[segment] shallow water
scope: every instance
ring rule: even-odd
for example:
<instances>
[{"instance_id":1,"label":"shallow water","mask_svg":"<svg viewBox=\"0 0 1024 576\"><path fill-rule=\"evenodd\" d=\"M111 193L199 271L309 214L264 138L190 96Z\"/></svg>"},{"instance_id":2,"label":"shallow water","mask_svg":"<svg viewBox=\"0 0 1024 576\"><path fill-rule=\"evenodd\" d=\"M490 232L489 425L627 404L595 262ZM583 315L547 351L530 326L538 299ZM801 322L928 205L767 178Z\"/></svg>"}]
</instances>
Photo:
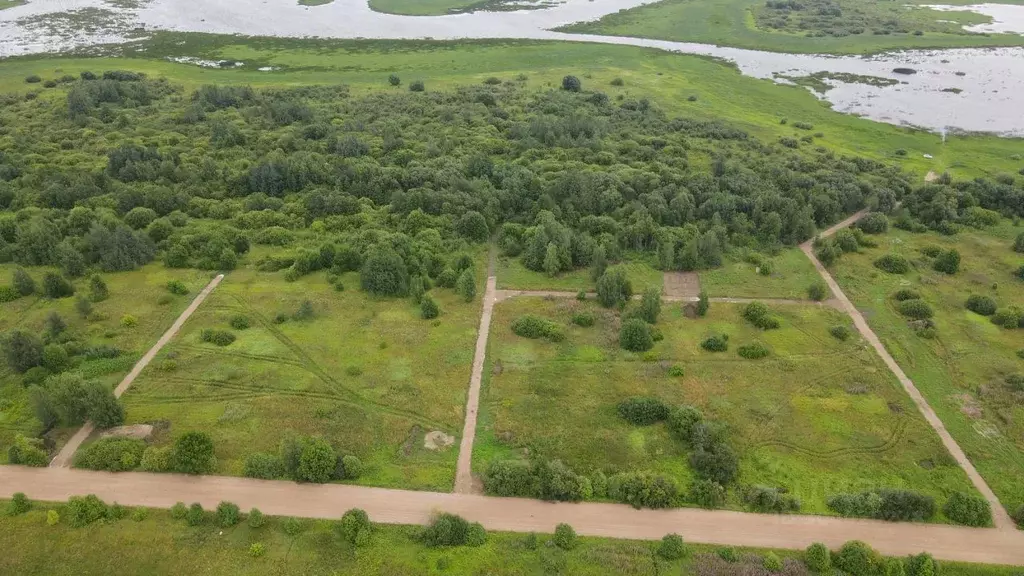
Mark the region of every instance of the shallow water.
<instances>
[{"instance_id":1,"label":"shallow water","mask_svg":"<svg viewBox=\"0 0 1024 576\"><path fill-rule=\"evenodd\" d=\"M735 62L745 75L770 79L777 75L800 76L825 71L899 79L901 84L885 87L828 80L835 87L823 96L839 111L858 114L878 121L924 127L936 131L954 130L994 132L1005 135L1024 135L1024 63L1024 48L909 51L868 57L783 54L660 40L557 33L549 29L644 4L654 0L568 0L551 8L510 12L491 12L425 17L401 16L372 12L364 0L339 0L323 6L303 7L294 0L206 0L198 3L179 0L152 0L135 9L111 6L100 0L34 0L29 4L0 12L0 56L59 51L69 48L119 42L139 33L136 28L215 33L293 37L401 39L461 39L516 38L593 42L638 46L722 58ZM892 73L897 66L916 69L912 76ZM960 93L946 92L942 89L958 89Z\"/></svg>"},{"instance_id":2,"label":"shallow water","mask_svg":"<svg viewBox=\"0 0 1024 576\"><path fill-rule=\"evenodd\" d=\"M1004 4L992 4L963 5L923 5L919 7L945 12L972 12L988 16L993 20L989 23L963 26L964 30L975 33L1009 33L1024 34L1024 6Z\"/></svg>"}]
</instances>

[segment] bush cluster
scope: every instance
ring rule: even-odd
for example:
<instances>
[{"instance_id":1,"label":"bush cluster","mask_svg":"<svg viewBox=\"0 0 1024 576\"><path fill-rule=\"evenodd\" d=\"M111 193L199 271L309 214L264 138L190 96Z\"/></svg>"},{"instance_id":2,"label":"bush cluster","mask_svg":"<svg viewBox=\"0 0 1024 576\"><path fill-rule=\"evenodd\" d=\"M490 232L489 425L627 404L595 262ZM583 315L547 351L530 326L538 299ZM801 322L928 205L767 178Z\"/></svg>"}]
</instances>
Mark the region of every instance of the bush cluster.
<instances>
[{"instance_id":1,"label":"bush cluster","mask_svg":"<svg viewBox=\"0 0 1024 576\"><path fill-rule=\"evenodd\" d=\"M728 348L728 334L712 334L705 338L701 343L701 347L705 350L711 352L725 352Z\"/></svg>"},{"instance_id":2,"label":"bush cluster","mask_svg":"<svg viewBox=\"0 0 1024 576\"><path fill-rule=\"evenodd\" d=\"M776 329L780 327L780 321L775 317L771 316L769 309L763 302L752 302L745 306L743 313L744 318L753 325L764 330Z\"/></svg>"},{"instance_id":3,"label":"bush cluster","mask_svg":"<svg viewBox=\"0 0 1024 576\"><path fill-rule=\"evenodd\" d=\"M75 456L74 463L76 467L114 472L133 470L140 465L146 445L143 440L128 438L102 438L80 449Z\"/></svg>"},{"instance_id":4,"label":"bush cluster","mask_svg":"<svg viewBox=\"0 0 1024 576\"><path fill-rule=\"evenodd\" d=\"M590 327L594 325L596 320L595 315L590 312L578 312L573 315L572 320L573 324L582 327Z\"/></svg>"},{"instance_id":5,"label":"bush cluster","mask_svg":"<svg viewBox=\"0 0 1024 576\"><path fill-rule=\"evenodd\" d=\"M553 322L534 315L527 314L517 318L512 322L511 327L513 333L519 336L532 339L545 338L553 342L559 342L565 340L565 333L563 327Z\"/></svg>"},{"instance_id":6,"label":"bush cluster","mask_svg":"<svg viewBox=\"0 0 1024 576\"><path fill-rule=\"evenodd\" d=\"M1008 307L997 309L995 313L990 317L992 323L1005 329L1024 328L1024 310L1014 306L1008 306Z\"/></svg>"},{"instance_id":7,"label":"bush cluster","mask_svg":"<svg viewBox=\"0 0 1024 576\"><path fill-rule=\"evenodd\" d=\"M737 351L740 356L746 359L751 359L751 360L764 358L770 355L770 351L768 347L762 343L758 342L753 342L755 343L740 346Z\"/></svg>"},{"instance_id":8,"label":"bush cluster","mask_svg":"<svg viewBox=\"0 0 1024 576\"><path fill-rule=\"evenodd\" d=\"M932 317L934 313L930 305L922 299L915 299L913 300L907 300L899 301L896 306L897 310L901 315L918 320L928 319Z\"/></svg>"},{"instance_id":9,"label":"bush cluster","mask_svg":"<svg viewBox=\"0 0 1024 576\"><path fill-rule=\"evenodd\" d=\"M881 489L883 490L837 494L827 500L828 507L842 516L874 518L891 521L924 521L934 517L936 506L933 497L905 490Z\"/></svg>"},{"instance_id":10,"label":"bush cluster","mask_svg":"<svg viewBox=\"0 0 1024 576\"><path fill-rule=\"evenodd\" d=\"M480 546L486 541L486 530L478 523L470 523L460 516L447 513L443 513L436 516L432 521L420 534L420 541L429 547L452 546Z\"/></svg>"},{"instance_id":11,"label":"bush cluster","mask_svg":"<svg viewBox=\"0 0 1024 576\"><path fill-rule=\"evenodd\" d=\"M660 399L649 397L637 397L631 397L619 403L617 408L619 414L622 418L635 425L644 426L650 425L665 420L669 414L669 409Z\"/></svg>"},{"instance_id":12,"label":"bush cluster","mask_svg":"<svg viewBox=\"0 0 1024 576\"><path fill-rule=\"evenodd\" d=\"M947 518L959 524L976 527L988 526L992 525L992 517L991 506L984 498L955 491L949 498L943 508L943 512Z\"/></svg>"},{"instance_id":13,"label":"bush cluster","mask_svg":"<svg viewBox=\"0 0 1024 576\"><path fill-rule=\"evenodd\" d=\"M233 333L228 331L209 328L206 328L201 331L200 336L201 341L213 344L219 346L227 346L231 344L235 341L236 337Z\"/></svg>"},{"instance_id":14,"label":"bush cluster","mask_svg":"<svg viewBox=\"0 0 1024 576\"><path fill-rule=\"evenodd\" d=\"M845 341L849 339L852 334L851 330L847 326L843 325L838 325L830 327L829 332L836 339L841 341Z\"/></svg>"},{"instance_id":15,"label":"bush cluster","mask_svg":"<svg viewBox=\"0 0 1024 576\"><path fill-rule=\"evenodd\" d=\"M903 288L898 290L892 294L892 298L896 301L900 302L908 300L913 300L922 298L921 294L917 291L912 289L907 288Z\"/></svg>"},{"instance_id":16,"label":"bush cluster","mask_svg":"<svg viewBox=\"0 0 1024 576\"><path fill-rule=\"evenodd\" d=\"M942 272L948 275L955 275L959 270L961 258L959 252L955 249L950 249L940 253L933 263L933 268L937 271Z\"/></svg>"},{"instance_id":17,"label":"bush cluster","mask_svg":"<svg viewBox=\"0 0 1024 576\"><path fill-rule=\"evenodd\" d=\"M964 306L969 310L983 316L990 316L996 313L997 307L996 302L990 297L983 295L972 294L968 298Z\"/></svg>"},{"instance_id":18,"label":"bush cluster","mask_svg":"<svg viewBox=\"0 0 1024 576\"><path fill-rule=\"evenodd\" d=\"M653 347L654 341L654 334L649 324L643 320L638 318L631 318L623 322L620 331L619 343L621 348L633 352L641 352L649 350Z\"/></svg>"},{"instance_id":19,"label":"bush cluster","mask_svg":"<svg viewBox=\"0 0 1024 576\"><path fill-rule=\"evenodd\" d=\"M359 478L363 472L363 462L355 455L339 455L327 441L321 438L300 436L290 432L280 442L277 454L258 452L247 454L243 467L243 475L247 477L266 479L275 479L284 477L303 482L325 483L334 480L351 480Z\"/></svg>"},{"instance_id":20,"label":"bush cluster","mask_svg":"<svg viewBox=\"0 0 1024 576\"><path fill-rule=\"evenodd\" d=\"M788 494L785 490L780 488L754 485L746 489L742 496L744 503L752 510L765 513L776 513L797 512L800 508L800 500Z\"/></svg>"},{"instance_id":21,"label":"bush cluster","mask_svg":"<svg viewBox=\"0 0 1024 576\"><path fill-rule=\"evenodd\" d=\"M879 269L892 274L905 274L910 270L911 266L909 261L903 256L896 254L886 254L874 261L874 266Z\"/></svg>"}]
</instances>

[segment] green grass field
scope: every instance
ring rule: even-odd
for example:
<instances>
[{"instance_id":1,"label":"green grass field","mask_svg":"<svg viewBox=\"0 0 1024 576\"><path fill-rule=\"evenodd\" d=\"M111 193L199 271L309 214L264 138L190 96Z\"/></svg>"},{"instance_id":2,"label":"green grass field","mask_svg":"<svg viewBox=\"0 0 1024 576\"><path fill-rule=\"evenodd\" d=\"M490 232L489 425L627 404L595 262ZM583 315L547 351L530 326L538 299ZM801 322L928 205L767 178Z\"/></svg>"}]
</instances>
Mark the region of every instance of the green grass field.
<instances>
[{"instance_id":1,"label":"green grass field","mask_svg":"<svg viewBox=\"0 0 1024 576\"><path fill-rule=\"evenodd\" d=\"M1024 488L1019 481L1020 470L1024 467L1024 410L1020 401L1003 381L1008 374L1024 372L1024 362L1015 352L1024 347L1024 330L1001 330L987 319L963 308L969 294L989 295L1001 306L1024 306L1024 286L1011 275L1024 261L1010 249L1014 236L1022 231L1005 222L1000 226L982 232L969 230L952 237L932 233L912 234L897 229L878 237L880 247L844 255L835 266L834 277L861 311L884 344L915 384L1003 503L1011 512L1024 503ZM934 308L938 335L933 339L920 338L894 308L891 293L900 288L913 288ZM931 245L956 248L962 255L961 271L952 278L934 270L920 248ZM889 251L905 255L914 263L914 270L904 275L891 275L872 267L872 261Z\"/></svg>"},{"instance_id":2,"label":"green grass field","mask_svg":"<svg viewBox=\"0 0 1024 576\"><path fill-rule=\"evenodd\" d=\"M643 356L623 351L617 345L619 321L615 315L588 302L519 298L497 305L492 323L479 427L474 454L474 470L483 471L490 459L528 454L561 459L581 473L648 470L670 474L687 487L691 475L684 446L672 439L662 424L639 429L619 418L616 408L619 401L634 395L654 395L671 405L694 404L711 419L726 423L740 457L741 483L786 487L803 502L803 512L828 513L824 500L834 493L884 487L908 488L937 496L937 501L953 490L973 491L963 472L957 467L878 357L855 338L843 343L828 335L829 326L850 323L844 315L829 308L781 306L774 311L782 320L783 328L762 333L741 318L741 306L713 304L706 319L686 320L679 305L665 305L658 325L665 338ZM566 340L558 344L518 337L509 330L511 321L529 312L568 326ZM769 358L757 361L741 359L736 352L738 345L761 341L773 351ZM730 334L729 352L711 353L700 349L699 342L710 332ZM588 307L599 317L595 327L581 328L569 324L573 312ZM667 370L675 364L684 368L684 377L670 377Z\"/></svg>"},{"instance_id":3,"label":"green grass field","mask_svg":"<svg viewBox=\"0 0 1024 576\"><path fill-rule=\"evenodd\" d=\"M209 273L166 269L162 265L152 264L136 271L119 273L101 274L109 287L110 298L93 305L93 315L86 320L75 309L75 297L53 300L34 295L0 305L0 334L18 328L40 335L44 330L45 318L55 310L68 324L67 332L75 336L75 340L90 346L114 346L123 352L117 358L84 360L72 369L114 387L168 327L209 280ZM44 430L30 407L23 378L4 365L0 375L0 446L8 446L16 433L34 437ZM166 289L166 283L173 279L182 280L190 290L189 295L173 296ZM47 435L59 446L73 430L53 430ZM3 264L0 268L0 282L8 284L15 267ZM126 313L134 316L138 324L129 328L122 325L121 320ZM41 268L27 268L39 285L46 269ZM74 282L79 293L88 294L88 278ZM7 462L7 452L5 448L0 453L0 462Z\"/></svg>"},{"instance_id":4,"label":"green grass field","mask_svg":"<svg viewBox=\"0 0 1024 576\"><path fill-rule=\"evenodd\" d=\"M567 32L638 37L711 44L751 49L793 53L813 53L862 54L904 49L979 47L984 46L1015 46L1024 44L1024 36L1013 34L977 34L964 32L959 25L989 22L988 17L968 12L939 12L923 8L908 10L902 4L849 0L831 4L842 7L843 15L836 18L836 26L848 26L853 13L860 13L863 33L840 36L828 35L809 37L808 33L821 29L812 25L806 30L798 30L793 24L777 30L767 26L772 17L762 0L665 0L606 16L596 21L574 24L558 29ZM905 30L901 33L874 34L873 29L893 28ZM973 3L966 0L956 0L945 4L960 5ZM938 20L956 21L958 24L945 23ZM1003 3L1016 4L1020 2L1011 0ZM797 16L805 12L792 12Z\"/></svg>"},{"instance_id":5,"label":"green grass field","mask_svg":"<svg viewBox=\"0 0 1024 576\"><path fill-rule=\"evenodd\" d=\"M480 0L369 0L369 5L372 10L385 13L416 16L444 15L453 10L465 9L476 4L481 4Z\"/></svg>"},{"instance_id":6,"label":"green grass field","mask_svg":"<svg viewBox=\"0 0 1024 576\"><path fill-rule=\"evenodd\" d=\"M270 274L241 268L230 274L124 397L129 423L169 422L171 431L157 439L158 446L186 430L202 430L212 434L218 460L217 474L241 475L245 457L254 451L274 452L287 430L326 437L341 454L356 454L368 468L359 483L419 489L449 490L453 481L457 447L432 452L423 447L424 435L437 429L457 438L461 428L481 300L466 304L451 289L432 290L443 314L435 321L420 320L418 308L407 299L377 300L360 290L357 273L342 276L346 291L336 292L321 273L285 283L282 272ZM252 327L234 331L238 340L223 348L200 341L199 334L205 328L230 329L229 320L235 315L246 315ZM291 314L308 298L317 315L310 321L289 320L277 325L273 319L278 313ZM480 256L478 283L482 292L484 267Z\"/></svg>"},{"instance_id":7,"label":"green grass field","mask_svg":"<svg viewBox=\"0 0 1024 576\"><path fill-rule=\"evenodd\" d=\"M343 41L288 40L263 38L248 39L197 34L155 33L152 39L138 44L139 50L126 50L121 58L14 58L0 62L0 91L26 91L29 87L22 80L33 73L46 79L88 70L129 69L167 78L190 89L209 83L249 84L255 87L346 83L356 95L387 87L389 73L399 74L404 84L422 78L428 91L478 83L492 76L511 82L524 73L527 87L539 89L558 84L566 73L580 76L584 89L605 91L610 97L647 97L671 116L724 120L768 141L793 134L792 127L779 125L781 117L813 124L823 135L814 142L839 153L860 155L898 165L923 177L930 170L966 177L1014 172L1020 168L1021 140L985 136L948 136L944 145L938 135L914 129L883 124L832 111L805 89L742 76L735 68L713 60L640 48L590 44L514 41L455 42ZM210 69L165 61L166 56L192 56L243 61L246 65L233 69ZM625 84L618 88L609 82L620 77ZM894 155L897 149L907 150L906 158ZM266 66L280 68L272 72L257 71ZM39 98L46 98L55 92L44 90ZM686 99L692 94L699 98L692 103Z\"/></svg>"},{"instance_id":8,"label":"green grass field","mask_svg":"<svg viewBox=\"0 0 1024 576\"><path fill-rule=\"evenodd\" d=\"M63 504L34 503L34 510L15 517L0 516L0 544L7 552L0 557L0 573L28 576L106 576L110 574L156 576L194 573L220 576L302 574L314 576L339 575L421 576L428 574L517 576L546 574L655 576L661 574L697 573L709 560L718 547L687 543L685 558L668 562L655 555L656 542L582 537L571 552L547 544L551 535L538 534L539 547L533 551L525 546L526 534L489 531L486 543L480 547L428 548L416 540L420 526L376 525L367 546L355 548L340 537L336 521L269 517L261 528L250 528L245 521L227 529L216 525L210 512L204 524L190 528L183 520L173 520L167 510L148 509L146 519L102 520L83 528L70 528L64 518L56 526L46 526L47 509L63 511ZM942 572L950 576L1010 576L1016 570L1010 567L942 562ZM764 549L737 549L744 564L760 565ZM787 564L800 562L800 551L774 550ZM264 545L264 555L255 558L248 552L255 542Z\"/></svg>"},{"instance_id":9,"label":"green grass field","mask_svg":"<svg viewBox=\"0 0 1024 576\"><path fill-rule=\"evenodd\" d=\"M299 4L305 6L316 6L325 5L334 1L332 0L298 0Z\"/></svg>"},{"instance_id":10,"label":"green grass field","mask_svg":"<svg viewBox=\"0 0 1024 576\"><path fill-rule=\"evenodd\" d=\"M27 2L24 0L0 0L0 10L11 8L25 4Z\"/></svg>"},{"instance_id":11,"label":"green grass field","mask_svg":"<svg viewBox=\"0 0 1024 576\"><path fill-rule=\"evenodd\" d=\"M820 277L808 258L797 247L783 249L775 256L765 258L771 262L772 273L767 276L759 274L755 265L742 259L739 255L730 255L719 268L701 271L699 275L702 288L712 297L784 298L793 299L807 299L807 288L814 282L820 281Z\"/></svg>"}]
</instances>

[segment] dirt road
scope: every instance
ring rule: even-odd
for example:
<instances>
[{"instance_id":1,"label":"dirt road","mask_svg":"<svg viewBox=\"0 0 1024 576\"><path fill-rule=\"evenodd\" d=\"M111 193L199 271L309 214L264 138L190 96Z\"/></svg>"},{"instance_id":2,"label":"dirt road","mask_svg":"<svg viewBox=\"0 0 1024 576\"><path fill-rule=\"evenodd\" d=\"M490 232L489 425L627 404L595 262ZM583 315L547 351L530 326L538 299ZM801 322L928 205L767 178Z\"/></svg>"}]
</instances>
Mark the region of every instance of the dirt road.
<instances>
[{"instance_id":1,"label":"dirt road","mask_svg":"<svg viewBox=\"0 0 1024 576\"><path fill-rule=\"evenodd\" d=\"M496 300L495 254L493 246L489 255L488 274L485 292L483 296L483 305L474 356L469 389L467 395L467 400L464 425L457 464L454 492L462 494L476 493L481 491L472 475L472 452L476 428L480 390L493 307Z\"/></svg>"},{"instance_id":2,"label":"dirt road","mask_svg":"<svg viewBox=\"0 0 1024 576\"><path fill-rule=\"evenodd\" d=\"M953 438L917 388L896 362L870 327L861 313L853 304L814 254L812 242L801 244L801 249L808 257L827 284L845 312L850 316L858 330L874 349L897 378L926 420L939 436L944 446L966 473L973 484L991 505L994 523L997 529L1016 532L1014 523L998 499ZM857 220L866 211L861 211L826 231L821 236L828 236Z\"/></svg>"},{"instance_id":3,"label":"dirt road","mask_svg":"<svg viewBox=\"0 0 1024 576\"><path fill-rule=\"evenodd\" d=\"M757 301L770 305L822 305L841 309L840 303L834 299L825 300L821 302L810 300L779 298L753 298L731 297L711 297L708 302L715 303L746 304ZM504 289L495 291L495 303L518 297L571 298L576 298L579 293L566 291L530 290L512 290ZM662 302L698 302L698 297L662 295ZM592 299L596 298L596 293L587 292L587 298ZM633 299L640 299L642 295L634 295Z\"/></svg>"},{"instance_id":4,"label":"dirt road","mask_svg":"<svg viewBox=\"0 0 1024 576\"><path fill-rule=\"evenodd\" d=\"M132 384L145 367L152 361L159 352L177 333L188 319L198 308L208 296L224 278L224 274L219 274L209 282L190 304L179 316L172 325L135 365L114 390L114 395L119 398ZM95 430L91 422L87 422L83 427L79 429L63 447L56 457L50 463L50 467L67 467L71 462L75 453L80 446L90 435Z\"/></svg>"},{"instance_id":5,"label":"dirt road","mask_svg":"<svg viewBox=\"0 0 1024 576\"><path fill-rule=\"evenodd\" d=\"M596 503L549 503L535 500L498 498L464 494L422 492L340 485L321 485L224 477L194 477L168 474L112 473L67 469L40 469L0 466L0 498L20 491L37 500L62 501L73 495L95 494L106 501L135 506L170 507L177 502L198 502L210 510L223 500L234 502L244 510L257 507L266 514L338 519L347 508L360 507L377 523L423 524L437 511L455 512L492 530L551 532L557 523L567 522L583 535L656 540L674 531L690 542L799 549L817 541L836 547L851 539L864 540L885 554L899 556L930 550L939 559L1018 565L1024 564L1024 534L998 530L809 516L756 514L693 509L637 510L624 505Z\"/></svg>"}]
</instances>

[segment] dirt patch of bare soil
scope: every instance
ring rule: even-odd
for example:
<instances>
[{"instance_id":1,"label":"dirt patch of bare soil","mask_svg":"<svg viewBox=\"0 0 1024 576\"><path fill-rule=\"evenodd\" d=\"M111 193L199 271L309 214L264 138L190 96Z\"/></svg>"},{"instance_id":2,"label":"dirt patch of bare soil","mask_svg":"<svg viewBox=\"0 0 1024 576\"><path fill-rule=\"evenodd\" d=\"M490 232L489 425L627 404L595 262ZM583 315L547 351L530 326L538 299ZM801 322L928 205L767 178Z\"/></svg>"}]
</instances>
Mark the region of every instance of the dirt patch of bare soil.
<instances>
[{"instance_id":1,"label":"dirt patch of bare soil","mask_svg":"<svg viewBox=\"0 0 1024 576\"><path fill-rule=\"evenodd\" d=\"M668 272L664 273L663 288L666 296L677 298L698 298L700 291L699 275L695 272Z\"/></svg>"},{"instance_id":2,"label":"dirt patch of bare soil","mask_svg":"<svg viewBox=\"0 0 1024 576\"><path fill-rule=\"evenodd\" d=\"M116 427L103 431L100 435L101 438L117 437L122 438L129 438L145 440L152 436L154 429L153 425L145 424L129 425Z\"/></svg>"},{"instance_id":3,"label":"dirt patch of bare soil","mask_svg":"<svg viewBox=\"0 0 1024 576\"><path fill-rule=\"evenodd\" d=\"M424 436L424 448L429 450L436 451L442 450L454 444L455 438L441 431L431 431Z\"/></svg>"}]
</instances>

